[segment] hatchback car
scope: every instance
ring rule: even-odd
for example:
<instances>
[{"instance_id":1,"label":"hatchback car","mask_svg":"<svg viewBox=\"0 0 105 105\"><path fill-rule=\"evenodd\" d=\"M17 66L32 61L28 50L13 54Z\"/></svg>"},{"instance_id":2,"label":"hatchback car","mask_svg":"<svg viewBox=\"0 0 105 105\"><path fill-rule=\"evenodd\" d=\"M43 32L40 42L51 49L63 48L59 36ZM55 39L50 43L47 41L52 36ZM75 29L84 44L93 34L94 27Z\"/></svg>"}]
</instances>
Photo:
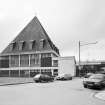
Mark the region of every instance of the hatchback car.
<instances>
[{"instance_id":1,"label":"hatchback car","mask_svg":"<svg viewBox=\"0 0 105 105\"><path fill-rule=\"evenodd\" d=\"M36 82L47 82L55 80L54 79L54 78L48 75L44 74L36 74L38 75L34 76L33 80Z\"/></svg>"},{"instance_id":2,"label":"hatchback car","mask_svg":"<svg viewBox=\"0 0 105 105\"><path fill-rule=\"evenodd\" d=\"M72 78L71 74L62 74L58 76L57 75L56 80L72 80Z\"/></svg>"},{"instance_id":3,"label":"hatchback car","mask_svg":"<svg viewBox=\"0 0 105 105\"><path fill-rule=\"evenodd\" d=\"M84 78L83 82L83 86L86 88L96 88L100 89L105 87L105 75L103 74L95 74L93 75L88 78Z\"/></svg>"}]
</instances>

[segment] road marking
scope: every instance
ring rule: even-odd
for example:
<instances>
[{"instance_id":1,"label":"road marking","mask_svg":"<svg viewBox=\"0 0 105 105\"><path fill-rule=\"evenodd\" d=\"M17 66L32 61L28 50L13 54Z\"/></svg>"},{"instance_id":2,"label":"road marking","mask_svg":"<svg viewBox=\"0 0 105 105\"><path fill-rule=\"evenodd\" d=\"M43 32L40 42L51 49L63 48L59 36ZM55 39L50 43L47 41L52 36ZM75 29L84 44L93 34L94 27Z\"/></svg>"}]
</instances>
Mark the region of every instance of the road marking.
<instances>
[{"instance_id":1,"label":"road marking","mask_svg":"<svg viewBox=\"0 0 105 105\"><path fill-rule=\"evenodd\" d=\"M99 99L105 101L105 91L103 92L95 93L95 95L94 96Z\"/></svg>"}]
</instances>

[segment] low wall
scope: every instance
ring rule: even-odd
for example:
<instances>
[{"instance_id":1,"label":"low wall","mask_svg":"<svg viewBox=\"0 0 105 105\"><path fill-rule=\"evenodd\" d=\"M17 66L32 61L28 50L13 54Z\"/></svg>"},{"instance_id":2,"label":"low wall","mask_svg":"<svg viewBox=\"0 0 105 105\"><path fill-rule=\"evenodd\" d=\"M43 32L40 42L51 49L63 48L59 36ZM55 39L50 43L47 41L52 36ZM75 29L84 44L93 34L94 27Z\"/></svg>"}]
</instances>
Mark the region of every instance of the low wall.
<instances>
[{"instance_id":1,"label":"low wall","mask_svg":"<svg viewBox=\"0 0 105 105\"><path fill-rule=\"evenodd\" d=\"M0 77L0 86L4 85L8 85L19 84L29 83L33 83L33 81L34 83L33 78L19 78L21 77L17 78L13 77L14 78L8 77Z\"/></svg>"}]
</instances>

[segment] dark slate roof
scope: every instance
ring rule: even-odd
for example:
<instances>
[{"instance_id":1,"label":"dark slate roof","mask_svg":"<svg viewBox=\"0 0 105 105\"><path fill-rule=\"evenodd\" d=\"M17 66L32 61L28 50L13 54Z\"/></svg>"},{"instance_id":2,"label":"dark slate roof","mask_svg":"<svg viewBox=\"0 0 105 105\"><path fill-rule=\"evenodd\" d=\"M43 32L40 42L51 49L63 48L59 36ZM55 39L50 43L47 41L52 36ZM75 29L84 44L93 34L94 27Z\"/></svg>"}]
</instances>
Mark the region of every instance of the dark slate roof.
<instances>
[{"instance_id":1,"label":"dark slate roof","mask_svg":"<svg viewBox=\"0 0 105 105\"><path fill-rule=\"evenodd\" d=\"M21 52L38 51L52 51L52 50L56 52L58 54L59 54L59 50L58 49L53 43L50 39L46 32L39 21L37 17L35 16L29 23L19 34L20 35L16 35L18 36L5 48L1 54L5 54L10 53L8 54L13 53ZM31 50L29 49L29 45L30 41L33 41L31 40L35 40L36 47L35 48ZM46 44L44 48L42 49L40 49L40 40L43 39L46 41ZM25 45L23 50L20 51L19 48L19 43L22 43L20 42L24 42ZM11 50L11 43L15 43L16 44L14 50Z\"/></svg>"}]
</instances>

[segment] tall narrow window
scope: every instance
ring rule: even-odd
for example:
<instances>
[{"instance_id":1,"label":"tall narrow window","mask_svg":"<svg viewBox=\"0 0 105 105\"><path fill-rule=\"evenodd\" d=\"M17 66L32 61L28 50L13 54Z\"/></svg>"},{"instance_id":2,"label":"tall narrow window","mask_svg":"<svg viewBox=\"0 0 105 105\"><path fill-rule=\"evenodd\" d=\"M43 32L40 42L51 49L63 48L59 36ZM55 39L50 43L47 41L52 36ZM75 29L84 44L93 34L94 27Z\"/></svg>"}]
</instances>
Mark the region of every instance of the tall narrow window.
<instances>
[{"instance_id":1,"label":"tall narrow window","mask_svg":"<svg viewBox=\"0 0 105 105\"><path fill-rule=\"evenodd\" d=\"M17 55L11 55L10 63L11 67L19 67L19 56Z\"/></svg>"},{"instance_id":2,"label":"tall narrow window","mask_svg":"<svg viewBox=\"0 0 105 105\"><path fill-rule=\"evenodd\" d=\"M30 57L30 65L33 66L39 66L40 61L39 58L39 54L32 54Z\"/></svg>"},{"instance_id":3,"label":"tall narrow window","mask_svg":"<svg viewBox=\"0 0 105 105\"><path fill-rule=\"evenodd\" d=\"M33 50L33 49L35 46L35 40L30 40L29 45L29 49L32 50Z\"/></svg>"},{"instance_id":4,"label":"tall narrow window","mask_svg":"<svg viewBox=\"0 0 105 105\"><path fill-rule=\"evenodd\" d=\"M20 55L20 66L23 67L28 67L29 65L29 55Z\"/></svg>"},{"instance_id":5,"label":"tall narrow window","mask_svg":"<svg viewBox=\"0 0 105 105\"><path fill-rule=\"evenodd\" d=\"M16 42L12 42L10 45L10 50L13 51L16 46Z\"/></svg>"},{"instance_id":6,"label":"tall narrow window","mask_svg":"<svg viewBox=\"0 0 105 105\"><path fill-rule=\"evenodd\" d=\"M40 42L40 49L44 48L46 43L45 39L41 39Z\"/></svg>"},{"instance_id":7,"label":"tall narrow window","mask_svg":"<svg viewBox=\"0 0 105 105\"><path fill-rule=\"evenodd\" d=\"M23 50L25 42L24 41L20 41L19 44L19 49L20 51Z\"/></svg>"}]
</instances>

